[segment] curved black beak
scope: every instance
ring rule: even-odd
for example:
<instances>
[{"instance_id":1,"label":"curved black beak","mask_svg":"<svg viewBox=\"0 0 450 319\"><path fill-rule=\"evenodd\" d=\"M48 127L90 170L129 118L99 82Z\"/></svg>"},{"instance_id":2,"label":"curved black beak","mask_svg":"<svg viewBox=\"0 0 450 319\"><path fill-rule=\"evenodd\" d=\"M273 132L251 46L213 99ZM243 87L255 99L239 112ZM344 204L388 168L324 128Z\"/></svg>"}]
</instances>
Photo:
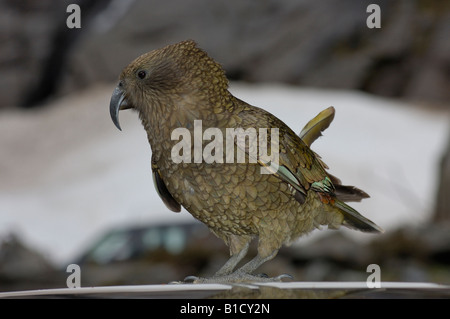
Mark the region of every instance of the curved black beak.
<instances>
[{"instance_id":1,"label":"curved black beak","mask_svg":"<svg viewBox=\"0 0 450 319\"><path fill-rule=\"evenodd\" d=\"M126 104L125 95L123 90L119 84L114 90L110 101L110 112L111 118L116 127L120 130L121 130L118 117L119 113L119 110L126 108Z\"/></svg>"}]
</instances>

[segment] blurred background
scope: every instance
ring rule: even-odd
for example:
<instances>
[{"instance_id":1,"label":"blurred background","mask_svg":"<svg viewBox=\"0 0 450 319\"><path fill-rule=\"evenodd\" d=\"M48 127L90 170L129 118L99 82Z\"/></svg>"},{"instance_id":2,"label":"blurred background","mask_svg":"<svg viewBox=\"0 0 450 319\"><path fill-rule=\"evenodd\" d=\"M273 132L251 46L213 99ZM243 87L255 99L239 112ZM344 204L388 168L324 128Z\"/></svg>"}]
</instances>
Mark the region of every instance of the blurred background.
<instances>
[{"instance_id":1,"label":"blurred background","mask_svg":"<svg viewBox=\"0 0 450 319\"><path fill-rule=\"evenodd\" d=\"M176 0L170 1L128 0L66 1L0 0L0 291L66 287L66 266L74 262L81 265L81 286L167 283L191 275L211 275L228 259L228 249L185 211L178 214L168 211L157 195L151 180L150 159L151 151L136 114L132 112L121 112L122 133L116 130L109 117L109 99L122 68L140 54L182 40L193 39L223 66L236 96L273 113L298 132L317 113L332 104L336 109L336 117L331 126L312 147L345 184L356 185L370 194L371 198L353 206L387 231L375 236L343 230L317 232L280 251L276 259L259 269L272 276L290 272L299 281L330 280L366 280L368 264L380 264L382 281L424 281L450 284L450 2L445 0L364 1L342 0L315 1L311 0ZM68 29L66 6L77 3L81 10L81 28ZM377 3L381 9L381 28L367 28L367 5Z\"/></svg>"}]
</instances>

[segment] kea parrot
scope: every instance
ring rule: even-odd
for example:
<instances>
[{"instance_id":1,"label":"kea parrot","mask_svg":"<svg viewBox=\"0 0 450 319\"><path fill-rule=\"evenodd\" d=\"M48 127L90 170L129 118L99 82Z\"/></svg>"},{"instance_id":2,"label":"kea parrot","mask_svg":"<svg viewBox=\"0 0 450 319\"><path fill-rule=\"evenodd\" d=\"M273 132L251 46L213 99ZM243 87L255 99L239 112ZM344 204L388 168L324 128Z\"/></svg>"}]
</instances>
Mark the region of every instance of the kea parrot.
<instances>
[{"instance_id":1,"label":"kea parrot","mask_svg":"<svg viewBox=\"0 0 450 319\"><path fill-rule=\"evenodd\" d=\"M229 247L230 259L212 276L207 278L190 276L192 282L222 282L279 281L287 276L269 277L254 273L259 266L275 257L281 247L324 225L331 229L336 229L342 226L365 232L382 232L381 228L345 203L369 197L365 192L355 187L342 185L340 180L327 172L328 167L310 147L333 120L335 112L333 107L327 108L310 121L299 134L294 133L285 123L264 109L253 106L232 95L228 89L228 82L224 69L191 39L148 52L138 57L122 70L118 84L114 90L110 102L110 115L117 128L121 129L118 119L119 110L132 109L137 111L148 138L152 153L151 166L156 191L169 210L177 212L183 207L195 218L202 222ZM227 144L226 151L244 152L244 161L231 160L220 157L220 145L225 145L226 129L253 129L260 147L265 145L279 156L275 165L261 158L255 157L248 144L256 141L249 138L247 144L237 143L237 137L231 147ZM210 150L215 160L191 160L199 146L205 155L207 145L215 136L217 149ZM250 242L257 237L257 256L238 268L239 263L247 253ZM174 152L174 147L182 136L174 133L178 130L190 133L184 144L185 148ZM194 139L196 132L195 121L200 121L204 132L200 146ZM261 128L276 129L277 135L263 138ZM214 134L205 135L208 128L215 128ZM173 156L183 154L182 161Z\"/></svg>"}]
</instances>

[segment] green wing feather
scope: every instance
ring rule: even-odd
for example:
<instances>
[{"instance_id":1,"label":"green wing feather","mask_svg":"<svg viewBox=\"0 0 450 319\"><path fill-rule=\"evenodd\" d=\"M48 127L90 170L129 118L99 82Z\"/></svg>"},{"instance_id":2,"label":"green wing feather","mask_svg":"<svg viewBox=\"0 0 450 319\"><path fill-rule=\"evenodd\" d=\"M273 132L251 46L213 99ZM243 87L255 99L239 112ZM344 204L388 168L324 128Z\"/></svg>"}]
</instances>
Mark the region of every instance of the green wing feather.
<instances>
[{"instance_id":1,"label":"green wing feather","mask_svg":"<svg viewBox=\"0 0 450 319\"><path fill-rule=\"evenodd\" d=\"M334 118L335 113L335 109L331 106L321 112L315 117L307 123L300 133L299 136L307 146L311 146L311 145L318 137L322 135L321 132L328 128Z\"/></svg>"}]
</instances>

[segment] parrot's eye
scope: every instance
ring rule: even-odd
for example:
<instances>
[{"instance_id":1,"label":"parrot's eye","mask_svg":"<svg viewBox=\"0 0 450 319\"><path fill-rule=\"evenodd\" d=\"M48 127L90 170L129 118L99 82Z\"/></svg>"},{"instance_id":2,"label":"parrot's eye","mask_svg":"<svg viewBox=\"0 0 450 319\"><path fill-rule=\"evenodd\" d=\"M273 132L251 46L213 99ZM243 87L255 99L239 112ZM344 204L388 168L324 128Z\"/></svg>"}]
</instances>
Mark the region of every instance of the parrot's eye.
<instances>
[{"instance_id":1,"label":"parrot's eye","mask_svg":"<svg viewBox=\"0 0 450 319\"><path fill-rule=\"evenodd\" d=\"M147 74L146 71L142 70L140 71L138 71L137 75L140 79L144 79L145 78Z\"/></svg>"}]
</instances>

